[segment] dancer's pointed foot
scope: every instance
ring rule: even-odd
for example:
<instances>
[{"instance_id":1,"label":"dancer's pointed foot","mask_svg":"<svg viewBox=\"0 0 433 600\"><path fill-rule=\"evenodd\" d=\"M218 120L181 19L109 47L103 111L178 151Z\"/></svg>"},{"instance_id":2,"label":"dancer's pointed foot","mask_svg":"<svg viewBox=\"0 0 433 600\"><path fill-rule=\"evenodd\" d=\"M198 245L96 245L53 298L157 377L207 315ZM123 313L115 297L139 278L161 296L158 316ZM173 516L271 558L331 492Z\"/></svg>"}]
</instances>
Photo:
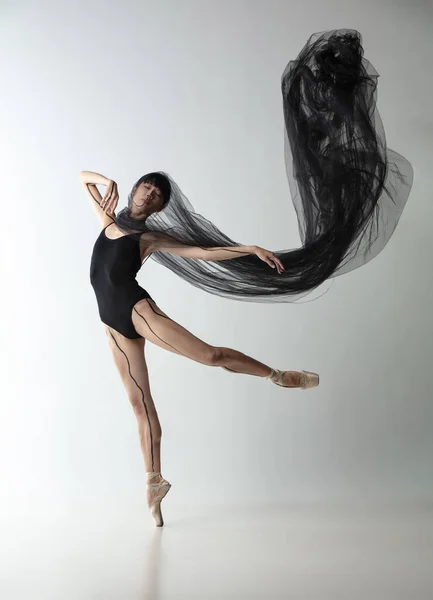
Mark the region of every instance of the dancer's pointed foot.
<instances>
[{"instance_id":1,"label":"dancer's pointed foot","mask_svg":"<svg viewBox=\"0 0 433 600\"><path fill-rule=\"evenodd\" d=\"M271 369L271 371L267 378L277 385L284 387L288 387L304 389L308 389L319 385L319 375L315 373L306 371L281 371L277 369Z\"/></svg>"},{"instance_id":2,"label":"dancer's pointed foot","mask_svg":"<svg viewBox=\"0 0 433 600\"><path fill-rule=\"evenodd\" d=\"M171 484L161 476L160 472L147 472L147 501L150 512L155 522L156 526L160 527L164 525L161 509L161 502L171 488Z\"/></svg>"}]
</instances>

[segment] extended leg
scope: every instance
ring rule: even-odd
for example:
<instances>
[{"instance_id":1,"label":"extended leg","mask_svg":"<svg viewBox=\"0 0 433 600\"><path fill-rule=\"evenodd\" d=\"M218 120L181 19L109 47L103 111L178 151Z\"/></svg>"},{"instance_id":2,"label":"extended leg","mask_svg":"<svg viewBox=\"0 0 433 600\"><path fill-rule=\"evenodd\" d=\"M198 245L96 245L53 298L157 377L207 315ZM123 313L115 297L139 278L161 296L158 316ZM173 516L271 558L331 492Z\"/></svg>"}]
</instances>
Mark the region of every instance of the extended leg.
<instances>
[{"instance_id":1,"label":"extended leg","mask_svg":"<svg viewBox=\"0 0 433 600\"><path fill-rule=\"evenodd\" d=\"M271 372L271 368L251 357L231 348L212 346L199 339L179 324L171 319L150 299L145 299L138 302L132 310L132 320L135 328L142 336L162 348L209 366L219 366L231 372L247 374L263 377L268 377ZM284 371L284 385L288 387L298 387L300 380L300 373L295 371Z\"/></svg>"}]
</instances>

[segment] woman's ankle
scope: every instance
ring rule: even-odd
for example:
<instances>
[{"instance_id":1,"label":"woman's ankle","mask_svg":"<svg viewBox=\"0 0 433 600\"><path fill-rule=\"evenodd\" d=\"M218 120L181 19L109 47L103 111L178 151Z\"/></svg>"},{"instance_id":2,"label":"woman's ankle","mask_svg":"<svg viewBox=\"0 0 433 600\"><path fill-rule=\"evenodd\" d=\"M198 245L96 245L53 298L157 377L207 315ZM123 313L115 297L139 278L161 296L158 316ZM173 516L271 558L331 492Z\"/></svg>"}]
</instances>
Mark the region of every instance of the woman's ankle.
<instances>
[{"instance_id":1,"label":"woman's ankle","mask_svg":"<svg viewBox=\"0 0 433 600\"><path fill-rule=\"evenodd\" d=\"M266 379L270 379L272 380L276 379L276 378L278 374L278 370L271 368L270 367L270 372L266 375L265 376Z\"/></svg>"},{"instance_id":2,"label":"woman's ankle","mask_svg":"<svg viewBox=\"0 0 433 600\"><path fill-rule=\"evenodd\" d=\"M162 480L162 476L160 472L155 472L151 471L153 472L148 472L146 473L147 479L147 483L158 483Z\"/></svg>"}]
</instances>

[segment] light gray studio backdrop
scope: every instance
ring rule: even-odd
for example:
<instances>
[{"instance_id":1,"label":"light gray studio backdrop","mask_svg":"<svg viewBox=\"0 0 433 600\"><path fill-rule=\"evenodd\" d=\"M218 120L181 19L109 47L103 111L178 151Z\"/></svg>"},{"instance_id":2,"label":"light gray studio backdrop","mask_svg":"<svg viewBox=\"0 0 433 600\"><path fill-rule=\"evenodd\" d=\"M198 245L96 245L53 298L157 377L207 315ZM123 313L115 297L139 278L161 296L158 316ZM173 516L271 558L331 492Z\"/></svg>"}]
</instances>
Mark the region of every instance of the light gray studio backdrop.
<instances>
[{"instance_id":1,"label":"light gray studio backdrop","mask_svg":"<svg viewBox=\"0 0 433 600\"><path fill-rule=\"evenodd\" d=\"M121 208L134 181L150 170L166 170L175 178L196 209L238 242L276 250L300 245L284 167L280 74L314 31L353 27L362 33L366 56L380 73L378 103L390 147L408 157L415 169L415 184L399 226L385 250L369 265L325 284L311 303L271 305L230 301L196 290L150 259L137 276L163 310L196 335L214 345L234 347L278 369L310 369L321 373L321 387L307 392L282 389L265 380L207 367L147 344L147 354L152 390L163 428L162 473L174 484L169 502L214 503L385 501L430 503L433 495L432 320L432 81L432 5L425 1L200 1L196 0L99 2L2 2L0 27L2 92L0 97L2 221L1 228L1 402L0 427L1 507L11 510L43 503L47 506L80 502L145 503L145 477L135 418L110 353L89 279L89 261L100 226L79 181L79 170L97 171L118 182Z\"/></svg>"}]
</instances>

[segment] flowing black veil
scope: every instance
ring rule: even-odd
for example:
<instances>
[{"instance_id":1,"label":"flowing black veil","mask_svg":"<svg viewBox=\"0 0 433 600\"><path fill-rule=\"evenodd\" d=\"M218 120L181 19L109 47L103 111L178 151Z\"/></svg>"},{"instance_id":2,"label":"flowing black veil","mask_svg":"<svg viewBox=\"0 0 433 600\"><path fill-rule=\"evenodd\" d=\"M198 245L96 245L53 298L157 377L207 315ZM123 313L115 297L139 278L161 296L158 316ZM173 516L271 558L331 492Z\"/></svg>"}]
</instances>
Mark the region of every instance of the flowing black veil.
<instances>
[{"instance_id":1,"label":"flowing black veil","mask_svg":"<svg viewBox=\"0 0 433 600\"><path fill-rule=\"evenodd\" d=\"M263 302L288 302L296 300L316 288L329 278L348 272L368 262L382 250L390 238L404 209L413 181L412 167L404 157L387 148L384 129L376 106L378 73L364 57L360 34L356 31L344 29L312 35L297 58L289 63L283 73L281 85L285 126L284 145L286 168L292 200L296 210L302 247L275 251L286 270L280 274L253 254L220 261L189 259L163 252L154 252L151 257L191 284L210 293L237 300ZM116 217L116 225L126 233L135 232L158 231L169 235L183 243L204 247L221 247L242 245L224 234L212 223L197 212L172 178L161 171L171 182L171 197L165 209L140 222L130 217L131 191L127 205Z\"/></svg>"}]
</instances>

